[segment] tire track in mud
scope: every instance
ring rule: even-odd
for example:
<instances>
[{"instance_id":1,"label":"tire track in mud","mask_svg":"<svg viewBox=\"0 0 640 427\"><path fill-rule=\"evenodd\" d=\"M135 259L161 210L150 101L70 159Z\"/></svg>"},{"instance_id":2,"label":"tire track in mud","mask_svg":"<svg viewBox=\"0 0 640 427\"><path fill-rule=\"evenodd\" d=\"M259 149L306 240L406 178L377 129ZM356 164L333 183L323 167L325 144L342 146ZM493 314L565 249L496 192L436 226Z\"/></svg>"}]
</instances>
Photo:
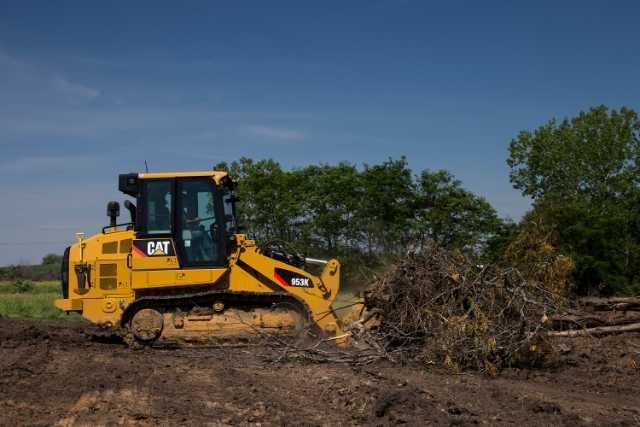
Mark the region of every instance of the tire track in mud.
<instances>
[{"instance_id":1,"label":"tire track in mud","mask_svg":"<svg viewBox=\"0 0 640 427\"><path fill-rule=\"evenodd\" d=\"M388 425L400 423L419 425L519 424L524 425L637 425L640 415L640 371L628 362L640 344L640 334L594 340L574 340L568 362L549 370L509 370L496 379L476 374L455 375L438 369L418 366L401 366L383 362L361 367L335 363L273 362L275 349L257 347L162 350L152 349L133 351L119 344L88 341L82 334L83 325L70 323L32 322L0 319L0 425L130 425L141 426L164 425L271 425L292 424L325 425Z\"/></svg>"}]
</instances>

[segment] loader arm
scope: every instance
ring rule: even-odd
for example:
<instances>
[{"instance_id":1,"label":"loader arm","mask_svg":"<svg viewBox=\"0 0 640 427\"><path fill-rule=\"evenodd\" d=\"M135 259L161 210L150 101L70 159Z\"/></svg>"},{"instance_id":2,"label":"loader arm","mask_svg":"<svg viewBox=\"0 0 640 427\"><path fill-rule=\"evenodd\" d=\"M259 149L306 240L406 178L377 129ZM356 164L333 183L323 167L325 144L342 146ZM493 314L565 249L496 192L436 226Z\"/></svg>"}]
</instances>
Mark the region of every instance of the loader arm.
<instances>
[{"instance_id":1,"label":"loader arm","mask_svg":"<svg viewBox=\"0 0 640 427\"><path fill-rule=\"evenodd\" d=\"M294 296L307 306L313 321L329 336L338 337L344 334L342 323L333 309L332 304L336 297L339 290L340 278L340 263L334 259L328 261L320 275L316 276L303 270L263 255L252 240L245 239L243 235L236 235L237 250L230 258L230 265L232 269L237 268L249 271L265 285L280 292L286 292Z\"/></svg>"}]
</instances>

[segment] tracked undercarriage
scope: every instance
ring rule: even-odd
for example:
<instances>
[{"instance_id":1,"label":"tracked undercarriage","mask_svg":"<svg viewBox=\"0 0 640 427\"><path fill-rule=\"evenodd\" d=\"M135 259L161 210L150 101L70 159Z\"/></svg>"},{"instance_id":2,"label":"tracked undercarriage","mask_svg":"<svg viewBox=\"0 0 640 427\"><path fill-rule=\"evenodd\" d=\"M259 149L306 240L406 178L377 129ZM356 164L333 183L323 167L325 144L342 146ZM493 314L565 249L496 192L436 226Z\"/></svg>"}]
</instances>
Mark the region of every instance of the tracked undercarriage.
<instances>
[{"instance_id":1,"label":"tracked undercarriage","mask_svg":"<svg viewBox=\"0 0 640 427\"><path fill-rule=\"evenodd\" d=\"M161 297L143 297L130 306L123 316L119 332L128 344L133 345L216 345L236 345L254 342L256 338L267 338L271 335L277 335L279 339L286 338L297 338L309 333L319 334L310 321L308 310L303 303L284 293L263 295L258 293L241 292L210 291L179 296Z\"/></svg>"}]
</instances>

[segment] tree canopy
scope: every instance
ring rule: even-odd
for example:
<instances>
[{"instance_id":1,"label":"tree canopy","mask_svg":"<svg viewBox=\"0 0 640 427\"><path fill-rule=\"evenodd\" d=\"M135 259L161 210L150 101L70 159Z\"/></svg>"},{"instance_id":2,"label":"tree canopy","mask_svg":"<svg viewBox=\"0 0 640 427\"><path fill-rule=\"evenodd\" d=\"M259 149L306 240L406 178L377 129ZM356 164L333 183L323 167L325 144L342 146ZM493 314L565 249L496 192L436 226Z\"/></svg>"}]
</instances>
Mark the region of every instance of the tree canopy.
<instances>
[{"instance_id":1,"label":"tree canopy","mask_svg":"<svg viewBox=\"0 0 640 427\"><path fill-rule=\"evenodd\" d=\"M628 108L622 108L618 111L599 106L560 122L554 119L533 131L522 131L511 143L507 162L511 169L511 183L524 194L534 199L533 215L543 219L546 225L554 229L561 249L571 255L576 263L575 284L579 293L600 293L631 292L640 290L640 227L638 211L640 199L640 121L636 112Z\"/></svg>"},{"instance_id":2,"label":"tree canopy","mask_svg":"<svg viewBox=\"0 0 640 427\"><path fill-rule=\"evenodd\" d=\"M604 105L580 113L572 119L565 119L559 123L554 118L534 131L521 131L517 137L511 141L507 163L511 168L510 178L515 188L521 190L523 194L537 199L551 195L565 199L572 198L597 202L615 197L626 196L629 191L636 191L640 182L640 121L635 111L625 108L610 111Z\"/></svg>"},{"instance_id":3,"label":"tree canopy","mask_svg":"<svg viewBox=\"0 0 640 427\"><path fill-rule=\"evenodd\" d=\"M365 258L370 262L405 252L410 248L434 241L445 247L455 247L480 254L501 223L493 207L483 198L463 188L461 182L447 171L422 171L417 176L409 169L407 159L403 158L359 166L349 163L312 165L285 171L279 163L271 159L255 161L246 157L228 164L222 163L215 166L228 171L238 184L240 222L248 234L262 242L277 239L289 241L307 254L319 256L339 256L344 260Z\"/></svg>"}]
</instances>

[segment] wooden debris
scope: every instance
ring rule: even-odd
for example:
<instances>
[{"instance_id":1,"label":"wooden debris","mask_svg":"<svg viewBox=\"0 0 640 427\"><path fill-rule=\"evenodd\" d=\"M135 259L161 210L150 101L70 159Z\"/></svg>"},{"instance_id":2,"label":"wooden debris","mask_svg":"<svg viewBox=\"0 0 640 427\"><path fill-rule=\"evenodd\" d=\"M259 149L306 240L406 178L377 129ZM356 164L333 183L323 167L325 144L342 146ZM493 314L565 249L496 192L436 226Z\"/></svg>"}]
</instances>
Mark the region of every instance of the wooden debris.
<instances>
[{"instance_id":1,"label":"wooden debris","mask_svg":"<svg viewBox=\"0 0 640 427\"><path fill-rule=\"evenodd\" d=\"M407 256L371 285L365 295L365 305L370 310L375 309L379 317L379 323L369 331L373 339L388 353L401 353L405 359L422 360L434 360L455 371L468 369L494 373L507 366L516 364L530 366L545 363L546 356L553 352L545 341L551 322L547 319L560 313L557 296L537 282L525 280L516 268L480 267L463 256L434 246L428 251Z\"/></svg>"},{"instance_id":2,"label":"wooden debris","mask_svg":"<svg viewBox=\"0 0 640 427\"><path fill-rule=\"evenodd\" d=\"M633 323L633 324L614 326L606 326L573 330L557 331L551 331L547 333L549 336L558 337L564 337L595 336L600 336L630 332L640 332L640 323Z\"/></svg>"},{"instance_id":3,"label":"wooden debris","mask_svg":"<svg viewBox=\"0 0 640 427\"><path fill-rule=\"evenodd\" d=\"M585 308L590 308L596 311L609 311L613 310L622 311L640 311L640 297L624 297L598 298L591 297L589 298L582 298L578 300L578 303Z\"/></svg>"}]
</instances>

